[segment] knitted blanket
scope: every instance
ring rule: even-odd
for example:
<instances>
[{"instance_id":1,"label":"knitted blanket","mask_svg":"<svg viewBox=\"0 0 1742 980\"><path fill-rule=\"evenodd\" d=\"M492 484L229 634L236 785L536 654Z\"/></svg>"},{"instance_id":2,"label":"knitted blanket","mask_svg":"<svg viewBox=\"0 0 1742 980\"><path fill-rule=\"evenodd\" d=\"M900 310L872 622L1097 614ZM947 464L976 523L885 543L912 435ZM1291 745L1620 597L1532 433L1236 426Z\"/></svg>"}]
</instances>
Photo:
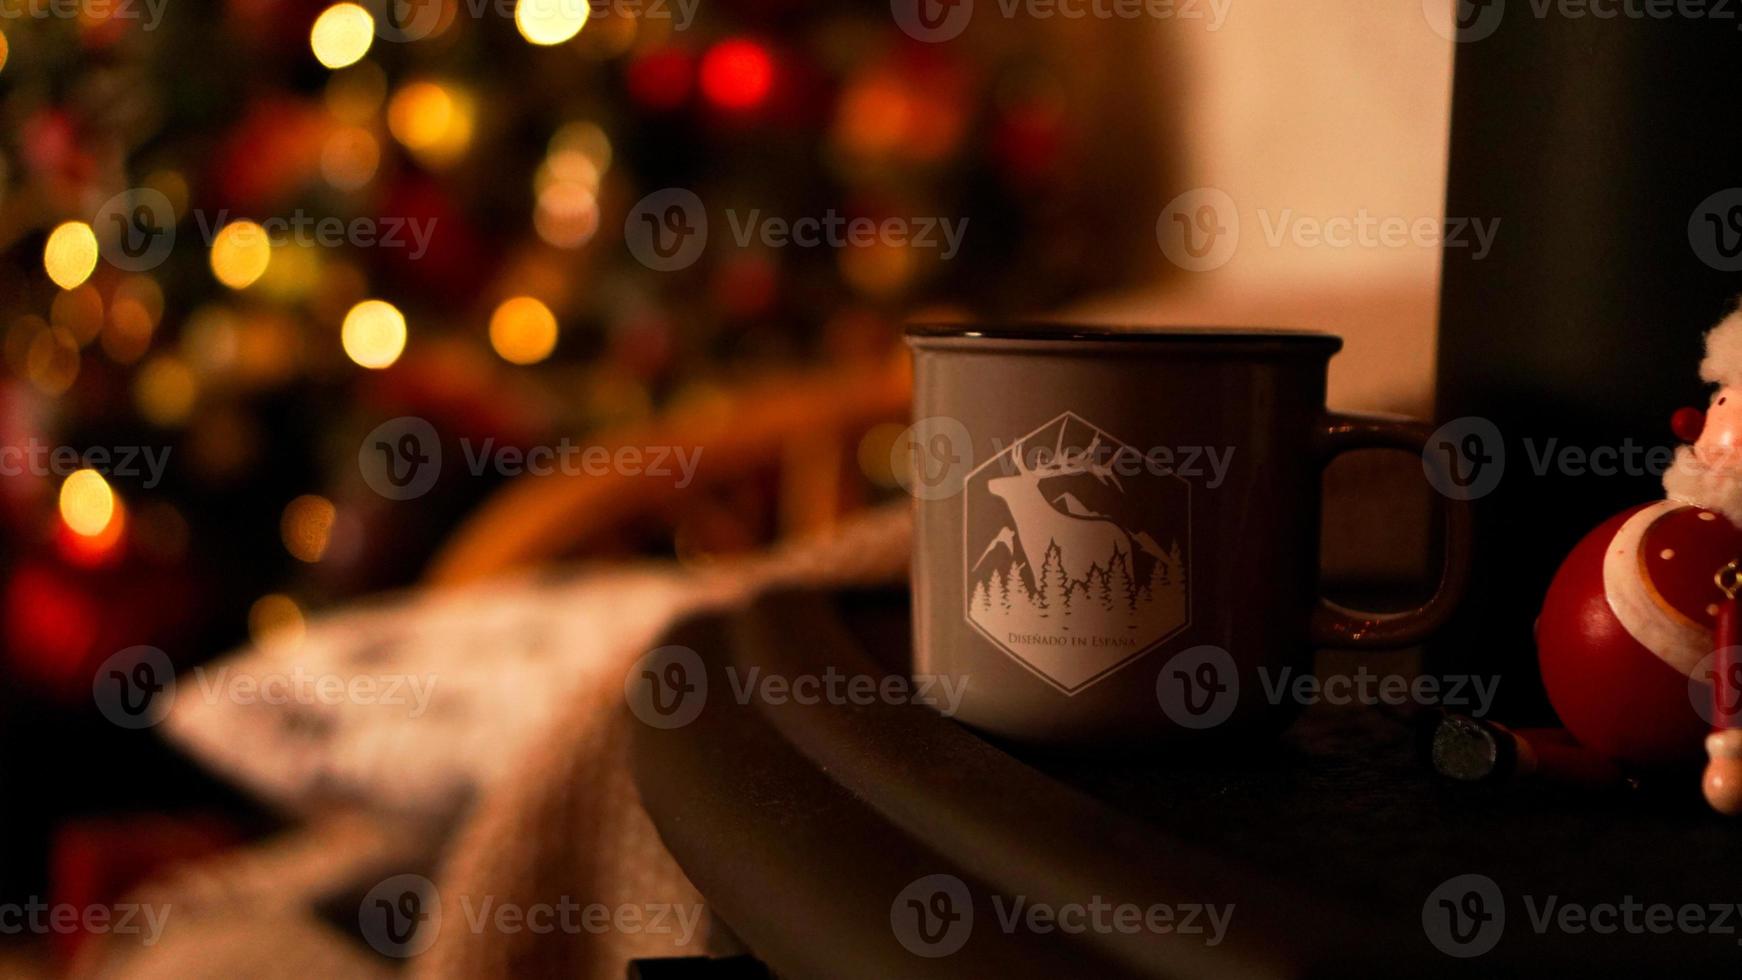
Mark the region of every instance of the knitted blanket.
<instances>
[{"instance_id":1,"label":"knitted blanket","mask_svg":"<svg viewBox=\"0 0 1742 980\"><path fill-rule=\"evenodd\" d=\"M92 977L372 977L405 971L424 977L620 977L630 957L697 955L711 948L705 904L661 845L630 780L626 757L631 716L624 708L624 673L677 621L787 585L858 585L899 581L907 572L910 532L909 510L899 505L868 513L825 538L791 543L765 555L699 568L658 565L603 567L378 600L314 619L300 643L248 647L178 680L177 696L163 727L169 739L206 765L296 818L295 830L150 883L134 899L170 908L161 936L151 947L123 935L87 945L74 973Z\"/></svg>"}]
</instances>

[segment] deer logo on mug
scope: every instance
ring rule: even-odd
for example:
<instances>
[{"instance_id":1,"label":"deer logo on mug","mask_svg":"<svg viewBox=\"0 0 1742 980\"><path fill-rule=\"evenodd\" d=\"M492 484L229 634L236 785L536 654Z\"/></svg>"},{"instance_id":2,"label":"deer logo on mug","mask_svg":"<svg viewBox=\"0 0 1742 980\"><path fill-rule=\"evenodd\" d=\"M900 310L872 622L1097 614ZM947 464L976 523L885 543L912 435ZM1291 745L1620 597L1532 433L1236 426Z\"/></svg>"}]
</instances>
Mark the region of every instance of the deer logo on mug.
<instances>
[{"instance_id":1,"label":"deer logo on mug","mask_svg":"<svg viewBox=\"0 0 1742 980\"><path fill-rule=\"evenodd\" d=\"M967 620L998 647L1063 694L1075 695L1183 630L1190 620L1190 486L1182 477L1149 464L1144 454L1069 411L1013 442L969 474L964 495L964 590Z\"/></svg>"}]
</instances>

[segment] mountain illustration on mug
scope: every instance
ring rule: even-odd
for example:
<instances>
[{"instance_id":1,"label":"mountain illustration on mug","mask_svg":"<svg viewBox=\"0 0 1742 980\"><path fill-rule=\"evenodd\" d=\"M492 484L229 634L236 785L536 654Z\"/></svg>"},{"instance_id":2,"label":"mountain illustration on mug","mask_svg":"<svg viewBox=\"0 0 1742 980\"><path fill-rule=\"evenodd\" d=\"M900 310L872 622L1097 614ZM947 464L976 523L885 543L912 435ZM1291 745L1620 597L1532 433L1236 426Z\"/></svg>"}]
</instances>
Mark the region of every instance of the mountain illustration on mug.
<instances>
[{"instance_id":1,"label":"mountain illustration on mug","mask_svg":"<svg viewBox=\"0 0 1742 980\"><path fill-rule=\"evenodd\" d=\"M983 542L967 550L964 588L967 619L992 641L1062 692L1074 694L1181 630L1189 620L1188 538L1190 489L1181 478L1144 465L1143 454L1070 412L1013 442L970 475L964 506L969 543Z\"/></svg>"}]
</instances>

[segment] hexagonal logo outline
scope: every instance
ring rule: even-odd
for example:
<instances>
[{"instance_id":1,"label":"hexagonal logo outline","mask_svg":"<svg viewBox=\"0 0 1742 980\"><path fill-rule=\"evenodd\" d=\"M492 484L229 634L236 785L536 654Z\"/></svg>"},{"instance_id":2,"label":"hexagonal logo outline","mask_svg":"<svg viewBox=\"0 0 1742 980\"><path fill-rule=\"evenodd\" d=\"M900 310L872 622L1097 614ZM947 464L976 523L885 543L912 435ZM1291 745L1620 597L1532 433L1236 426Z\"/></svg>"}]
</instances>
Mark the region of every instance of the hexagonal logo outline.
<instances>
[{"instance_id":1,"label":"hexagonal logo outline","mask_svg":"<svg viewBox=\"0 0 1742 980\"><path fill-rule=\"evenodd\" d=\"M986 553L976 553L971 537L978 475L1026 445L1030 439L1059 425L1059 445L1072 422L1117 445L1123 451L1134 447L1076 412L1066 410L1009 444L972 469L965 479L962 493L963 551L963 615L968 624L998 650L1063 695L1074 696L1143 658L1177 637L1192 624L1190 568L1192 564L1191 484L1177 473L1143 474L1146 479L1172 479L1183 489L1182 530L1171 557L1177 569L1179 611L1177 622L1142 641L1119 659L1110 662L1074 683L1066 683L992 634L973 614L977 593L974 580L974 568L998 543L986 546ZM1058 512L1060 517L1071 519L1079 516L1074 513ZM1054 550L1049 539L1048 555Z\"/></svg>"}]
</instances>

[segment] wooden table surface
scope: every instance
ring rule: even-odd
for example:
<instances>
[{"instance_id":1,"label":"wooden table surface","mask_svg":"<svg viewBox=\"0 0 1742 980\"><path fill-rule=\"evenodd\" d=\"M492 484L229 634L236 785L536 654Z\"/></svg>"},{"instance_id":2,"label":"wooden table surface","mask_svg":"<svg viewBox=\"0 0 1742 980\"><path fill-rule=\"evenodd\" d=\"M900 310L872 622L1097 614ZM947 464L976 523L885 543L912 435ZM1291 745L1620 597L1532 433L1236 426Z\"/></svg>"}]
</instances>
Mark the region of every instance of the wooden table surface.
<instances>
[{"instance_id":1,"label":"wooden table surface","mask_svg":"<svg viewBox=\"0 0 1742 980\"><path fill-rule=\"evenodd\" d=\"M1279 741L1259 746L1167 748L1116 758L1029 754L993 744L925 707L909 704L804 704L738 696L746 677L901 674L908 653L906 596L880 593L770 595L742 612L691 620L666 640L696 650L708 670L706 705L693 722L666 730L635 723L634 772L643 798L667 846L722 920L778 975L796 977L1087 976L1181 977L1598 975L1741 965L1742 830L1708 813L1690 796L1595 795L1524 785L1474 788L1443 783L1418 760L1411 712L1387 708L1310 708ZM1104 928L1070 933L1008 918L1016 900L1045 907L1232 908L1224 936ZM1493 950L1469 959L1449 956L1429 940L1446 881L1483 874L1499 887L1502 931ZM1729 929L1592 932L1537 926L1544 909L1628 903L1732 908ZM969 932L946 933L947 915L965 913ZM964 891L937 905L953 881Z\"/></svg>"}]
</instances>

